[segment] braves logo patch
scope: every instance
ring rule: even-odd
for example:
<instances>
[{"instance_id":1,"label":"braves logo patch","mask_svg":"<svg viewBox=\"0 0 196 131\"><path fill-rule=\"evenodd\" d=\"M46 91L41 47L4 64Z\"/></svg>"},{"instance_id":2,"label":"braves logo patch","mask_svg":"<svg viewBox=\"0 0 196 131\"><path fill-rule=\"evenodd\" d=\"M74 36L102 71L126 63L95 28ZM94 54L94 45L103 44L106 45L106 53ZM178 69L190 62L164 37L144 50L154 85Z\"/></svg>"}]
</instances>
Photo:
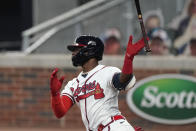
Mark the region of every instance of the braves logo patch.
<instances>
[{"instance_id":1,"label":"braves logo patch","mask_svg":"<svg viewBox=\"0 0 196 131\"><path fill-rule=\"evenodd\" d=\"M76 97L76 101L79 102L79 100L81 100L89 97L90 96L94 95L95 100L96 99L100 99L104 97L105 96L103 92L104 90L101 88L99 83L96 83L96 81L92 81L94 82L91 82L88 84L83 85L82 87L78 87L75 91L74 93L74 97ZM85 94L82 95L79 95L81 92ZM87 93L86 93L87 91L91 91Z\"/></svg>"}]
</instances>

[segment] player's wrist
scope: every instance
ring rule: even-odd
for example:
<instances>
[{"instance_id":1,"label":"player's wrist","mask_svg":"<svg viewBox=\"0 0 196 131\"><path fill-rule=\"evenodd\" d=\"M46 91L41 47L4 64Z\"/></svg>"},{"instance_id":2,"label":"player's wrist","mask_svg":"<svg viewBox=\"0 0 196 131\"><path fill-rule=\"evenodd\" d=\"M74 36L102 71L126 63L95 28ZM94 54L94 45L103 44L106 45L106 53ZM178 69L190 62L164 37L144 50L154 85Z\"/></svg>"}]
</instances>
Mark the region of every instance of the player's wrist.
<instances>
[{"instance_id":1,"label":"player's wrist","mask_svg":"<svg viewBox=\"0 0 196 131\"><path fill-rule=\"evenodd\" d=\"M60 104L61 100L61 98L60 93L56 93L58 94L54 96L52 95L51 94L51 99L54 105L56 105Z\"/></svg>"},{"instance_id":2,"label":"player's wrist","mask_svg":"<svg viewBox=\"0 0 196 131\"><path fill-rule=\"evenodd\" d=\"M52 91L51 92L51 96L53 97L60 96L60 92Z\"/></svg>"},{"instance_id":3,"label":"player's wrist","mask_svg":"<svg viewBox=\"0 0 196 131\"><path fill-rule=\"evenodd\" d=\"M133 70L133 57L129 57L125 56L124 62L122 70L123 75L124 74L132 74Z\"/></svg>"}]
</instances>

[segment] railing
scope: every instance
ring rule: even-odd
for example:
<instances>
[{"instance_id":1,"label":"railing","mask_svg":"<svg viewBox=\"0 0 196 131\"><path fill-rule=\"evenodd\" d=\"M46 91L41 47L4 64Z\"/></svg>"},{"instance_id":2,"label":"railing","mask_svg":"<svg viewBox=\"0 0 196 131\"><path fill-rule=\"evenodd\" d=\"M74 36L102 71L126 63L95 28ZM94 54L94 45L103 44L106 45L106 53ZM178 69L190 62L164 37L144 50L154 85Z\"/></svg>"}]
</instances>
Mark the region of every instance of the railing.
<instances>
[{"instance_id":1,"label":"railing","mask_svg":"<svg viewBox=\"0 0 196 131\"><path fill-rule=\"evenodd\" d=\"M80 22L90 17L100 13L111 8L116 6L126 1L127 0L95 0L93 1L88 3L72 10L68 12L40 24L27 30L22 33L23 37L23 51L26 55L31 53L35 50L45 42L51 37L55 34L63 29L64 29Z\"/></svg>"}]
</instances>

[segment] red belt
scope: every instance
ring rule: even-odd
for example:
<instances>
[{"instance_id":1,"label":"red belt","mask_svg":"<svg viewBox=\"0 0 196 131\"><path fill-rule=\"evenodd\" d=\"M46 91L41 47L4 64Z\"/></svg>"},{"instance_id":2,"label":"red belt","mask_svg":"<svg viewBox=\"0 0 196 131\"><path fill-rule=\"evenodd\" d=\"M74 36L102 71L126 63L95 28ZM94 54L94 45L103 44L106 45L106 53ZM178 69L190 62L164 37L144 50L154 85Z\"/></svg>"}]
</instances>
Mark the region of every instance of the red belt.
<instances>
[{"instance_id":1,"label":"red belt","mask_svg":"<svg viewBox=\"0 0 196 131\"><path fill-rule=\"evenodd\" d=\"M121 119L126 119L121 115L118 115L111 117L111 121L107 124L106 125L100 124L98 127L98 131L101 131L106 127L115 121Z\"/></svg>"}]
</instances>

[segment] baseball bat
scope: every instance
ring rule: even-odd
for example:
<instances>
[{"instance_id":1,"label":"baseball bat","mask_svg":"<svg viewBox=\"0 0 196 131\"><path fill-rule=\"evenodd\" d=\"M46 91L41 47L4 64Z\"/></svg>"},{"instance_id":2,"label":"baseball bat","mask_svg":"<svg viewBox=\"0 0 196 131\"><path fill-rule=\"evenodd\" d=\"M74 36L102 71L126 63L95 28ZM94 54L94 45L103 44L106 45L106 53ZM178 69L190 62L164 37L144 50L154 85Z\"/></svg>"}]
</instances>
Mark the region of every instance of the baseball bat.
<instances>
[{"instance_id":1,"label":"baseball bat","mask_svg":"<svg viewBox=\"0 0 196 131\"><path fill-rule=\"evenodd\" d=\"M135 0L135 3L137 11L138 17L140 24L141 29L145 44L145 52L151 52L151 51L150 47L148 43L147 36L144 25L143 21L142 14L140 6L140 4L139 0Z\"/></svg>"}]
</instances>

